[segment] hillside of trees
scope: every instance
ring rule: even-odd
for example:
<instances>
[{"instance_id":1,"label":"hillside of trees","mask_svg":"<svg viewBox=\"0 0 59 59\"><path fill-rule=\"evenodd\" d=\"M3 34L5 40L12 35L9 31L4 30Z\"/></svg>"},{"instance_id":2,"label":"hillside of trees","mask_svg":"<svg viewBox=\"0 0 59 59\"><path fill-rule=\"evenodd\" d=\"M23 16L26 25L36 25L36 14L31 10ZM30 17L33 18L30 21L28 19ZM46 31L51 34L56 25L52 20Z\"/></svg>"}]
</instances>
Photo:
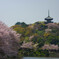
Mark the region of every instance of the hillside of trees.
<instances>
[{"instance_id":1,"label":"hillside of trees","mask_svg":"<svg viewBox=\"0 0 59 59\"><path fill-rule=\"evenodd\" d=\"M35 56L40 57L41 56L45 57L43 56L49 56L49 50L48 52L49 48L47 48L45 49L44 45L46 45L47 46L48 44L48 47L54 46L50 49L53 50L53 47L55 51L57 49L58 51L59 47L59 23L50 23L46 24L43 22L36 22L32 24L27 24L23 22L21 23L22 22L17 22L14 26L10 27L14 30L19 34L21 34L21 35L19 43L21 47L19 50L18 54L22 56L33 56L31 57ZM45 51L42 51L42 47L44 47L43 50Z\"/></svg>"},{"instance_id":2,"label":"hillside of trees","mask_svg":"<svg viewBox=\"0 0 59 59\"><path fill-rule=\"evenodd\" d=\"M18 22L14 25L10 27L9 27L0 21L0 59L18 59L19 58L20 59L20 57L59 57L59 23L50 23L46 24L43 22L36 22L32 24L27 24L23 22L21 23L22 22Z\"/></svg>"}]
</instances>

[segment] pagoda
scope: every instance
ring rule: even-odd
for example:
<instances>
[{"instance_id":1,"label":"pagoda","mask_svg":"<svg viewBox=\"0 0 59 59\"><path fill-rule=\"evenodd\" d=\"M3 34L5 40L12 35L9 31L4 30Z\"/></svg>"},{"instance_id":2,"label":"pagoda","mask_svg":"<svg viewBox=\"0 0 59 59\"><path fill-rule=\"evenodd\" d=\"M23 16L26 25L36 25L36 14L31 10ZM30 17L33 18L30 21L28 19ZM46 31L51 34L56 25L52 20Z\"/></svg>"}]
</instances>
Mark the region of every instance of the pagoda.
<instances>
[{"instance_id":1,"label":"pagoda","mask_svg":"<svg viewBox=\"0 0 59 59\"><path fill-rule=\"evenodd\" d=\"M46 21L45 24L52 23L54 22L52 22L53 18L51 18L49 14L49 9L48 12L48 17L45 18Z\"/></svg>"}]
</instances>

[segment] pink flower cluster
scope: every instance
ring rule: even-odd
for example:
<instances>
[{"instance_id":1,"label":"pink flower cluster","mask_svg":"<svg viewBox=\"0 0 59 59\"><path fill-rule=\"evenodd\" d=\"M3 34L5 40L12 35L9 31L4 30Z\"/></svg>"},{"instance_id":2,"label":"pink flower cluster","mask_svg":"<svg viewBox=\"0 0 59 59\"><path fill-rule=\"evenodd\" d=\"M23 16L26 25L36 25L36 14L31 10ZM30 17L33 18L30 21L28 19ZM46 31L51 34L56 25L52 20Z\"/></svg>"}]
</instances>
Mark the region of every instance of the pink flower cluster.
<instances>
[{"instance_id":1,"label":"pink flower cluster","mask_svg":"<svg viewBox=\"0 0 59 59\"><path fill-rule=\"evenodd\" d=\"M4 54L10 56L14 56L12 55L16 56L17 55L17 51L19 47L19 43L17 42L19 42L20 34L18 34L10 28L0 21L0 52L3 51L3 55ZM2 53L0 53L0 57L1 55Z\"/></svg>"}]
</instances>

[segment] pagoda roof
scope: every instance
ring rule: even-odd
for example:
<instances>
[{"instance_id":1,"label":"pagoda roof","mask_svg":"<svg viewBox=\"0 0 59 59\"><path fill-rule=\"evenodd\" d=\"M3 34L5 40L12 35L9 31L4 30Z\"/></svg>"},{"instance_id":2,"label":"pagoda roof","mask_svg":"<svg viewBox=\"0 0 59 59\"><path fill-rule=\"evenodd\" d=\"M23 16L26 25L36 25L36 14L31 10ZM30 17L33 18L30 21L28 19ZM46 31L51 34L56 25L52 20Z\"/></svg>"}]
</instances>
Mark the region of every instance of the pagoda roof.
<instances>
[{"instance_id":1,"label":"pagoda roof","mask_svg":"<svg viewBox=\"0 0 59 59\"><path fill-rule=\"evenodd\" d=\"M46 20L52 20L54 19L49 16L44 19Z\"/></svg>"}]
</instances>

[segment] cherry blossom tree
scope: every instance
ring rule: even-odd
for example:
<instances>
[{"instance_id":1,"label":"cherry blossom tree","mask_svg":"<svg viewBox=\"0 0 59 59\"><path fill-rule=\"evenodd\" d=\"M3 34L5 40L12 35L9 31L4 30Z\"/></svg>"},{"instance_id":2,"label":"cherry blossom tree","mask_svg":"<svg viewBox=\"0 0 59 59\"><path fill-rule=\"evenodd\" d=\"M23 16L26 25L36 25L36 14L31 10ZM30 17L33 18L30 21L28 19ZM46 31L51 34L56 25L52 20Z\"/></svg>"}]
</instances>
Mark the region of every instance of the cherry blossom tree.
<instances>
[{"instance_id":1,"label":"cherry blossom tree","mask_svg":"<svg viewBox=\"0 0 59 59\"><path fill-rule=\"evenodd\" d=\"M19 46L19 39L21 35L22 34L18 34L6 25L0 21L0 59L3 57L8 56L16 56L17 54L17 53Z\"/></svg>"}]
</instances>

